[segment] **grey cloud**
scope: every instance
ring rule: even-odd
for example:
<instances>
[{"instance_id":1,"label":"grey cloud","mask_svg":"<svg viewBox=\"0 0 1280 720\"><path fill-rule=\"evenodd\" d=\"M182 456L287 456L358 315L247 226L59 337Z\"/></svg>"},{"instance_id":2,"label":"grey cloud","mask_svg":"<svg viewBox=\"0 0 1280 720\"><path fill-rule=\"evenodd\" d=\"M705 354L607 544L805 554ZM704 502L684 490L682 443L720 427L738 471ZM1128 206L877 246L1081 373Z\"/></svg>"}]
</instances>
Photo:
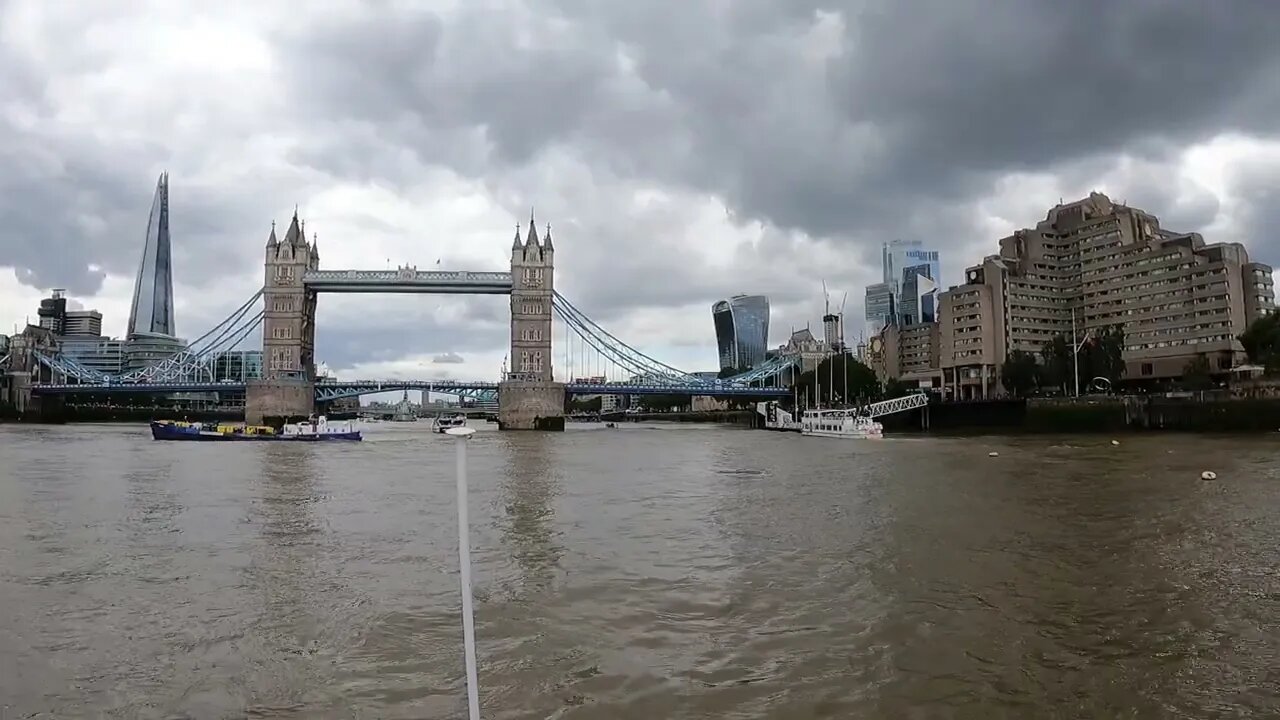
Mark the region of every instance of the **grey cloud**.
<instances>
[{"instance_id":1,"label":"grey cloud","mask_svg":"<svg viewBox=\"0 0 1280 720\"><path fill-rule=\"evenodd\" d=\"M284 167L268 168L210 128L210 140L246 153L217 158L235 170L211 175L246 181L196 187L173 172L174 234L178 282L209 293L231 276L258 272L268 222L331 181L418 186L426 168L442 166L481 184L518 218L531 203L558 229L558 286L584 310L614 330L633 307L695 307L735 292L766 292L787 323L798 322L820 279L852 289L873 276L879 242L897 237L926 239L941 248L951 274L995 248L976 206L1011 171L1046 173L1083 192L1125 152L1137 164L1111 193L1156 213L1170 228L1203 229L1227 211L1205 190L1172 178L1172 162L1187 144L1229 131L1275 135L1280 100L1280 9L1268 2L1026 2L686 0L602 4L581 0L531 0L498 13L482 2L435 14L384 2L356 16L300 18L275 37L282 112L262 113L260 133L291 137ZM126 146L42 134L0 113L0 260L28 284L91 293L102 281L87 265L126 275L134 271L155 173L200 151L155 140ZM505 307L471 302L445 323L419 308L404 318L366 304L360 313L322 298L318 354L335 366L419 354L491 351L506 344ZM723 197L737 222L765 224L762 240L707 268L685 230L692 222L690 197ZM43 73L0 48L0 96L41 117L50 110ZM1278 251L1266 231L1273 199L1262 180L1243 180L1245 240ZM1027 197L1002 217L1032 225L1055 198ZM645 207L634 198L642 188L663 189L674 200ZM510 242L505 220L495 224L494 244ZM853 291L846 313L859 313L861 293ZM557 155L576 161L576 170L563 170ZM62 67L83 67L85 59L67 58Z\"/></svg>"},{"instance_id":2,"label":"grey cloud","mask_svg":"<svg viewBox=\"0 0 1280 720\"><path fill-rule=\"evenodd\" d=\"M427 129L481 128L491 145L490 171L531 161L540 150L570 146L595 167L617 175L726 196L741 216L865 246L874 244L988 193L995 178L1010 171L1043 169L1127 150L1147 157L1228 130L1269 133L1280 93L1272 71L1280 60L1280 10L1265 2L1223 6L1201 3L1018 3L872 2L866 3L666 2L599 5L563 0L531 3L507 25L466 6L445 20L427 14L371 18L353 34L374 40L343 56L343 43L319 34L296 54L312 103L365 121L384 117L426 161L451 163L460 172L473 171L474 153L463 162L440 149ZM317 47L332 51L325 60L365 79L356 101L333 102L347 87L313 62ZM836 28L836 53L824 61L805 60L823 23ZM640 234L624 224L610 229L621 245ZM1213 210L1202 203L1190 217L1199 221ZM964 247L954 233L942 242ZM417 26L419 42L405 38ZM610 280L616 292L627 278Z\"/></svg>"},{"instance_id":3,"label":"grey cloud","mask_svg":"<svg viewBox=\"0 0 1280 720\"><path fill-rule=\"evenodd\" d=\"M432 362L438 364L458 364L466 362L463 357L456 353L450 352L438 355L437 355L432 358Z\"/></svg>"}]
</instances>

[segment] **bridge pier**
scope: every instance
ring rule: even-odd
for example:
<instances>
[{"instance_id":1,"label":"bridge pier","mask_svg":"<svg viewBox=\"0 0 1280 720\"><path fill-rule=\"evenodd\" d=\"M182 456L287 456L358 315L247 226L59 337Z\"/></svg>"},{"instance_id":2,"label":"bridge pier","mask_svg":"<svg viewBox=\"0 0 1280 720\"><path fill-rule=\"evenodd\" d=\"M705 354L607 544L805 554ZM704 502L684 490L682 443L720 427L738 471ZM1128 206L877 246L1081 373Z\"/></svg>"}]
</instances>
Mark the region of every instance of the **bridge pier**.
<instances>
[{"instance_id":1,"label":"bridge pier","mask_svg":"<svg viewBox=\"0 0 1280 720\"><path fill-rule=\"evenodd\" d=\"M524 430L563 431L565 423L564 410L566 388L564 383L517 381L500 382L498 388L499 405L498 422L500 430Z\"/></svg>"},{"instance_id":2,"label":"bridge pier","mask_svg":"<svg viewBox=\"0 0 1280 720\"><path fill-rule=\"evenodd\" d=\"M276 378L247 382L246 389L245 418L247 423L255 425L282 425L283 423L304 420L314 412L315 404L315 394L314 383L307 379Z\"/></svg>"}]
</instances>

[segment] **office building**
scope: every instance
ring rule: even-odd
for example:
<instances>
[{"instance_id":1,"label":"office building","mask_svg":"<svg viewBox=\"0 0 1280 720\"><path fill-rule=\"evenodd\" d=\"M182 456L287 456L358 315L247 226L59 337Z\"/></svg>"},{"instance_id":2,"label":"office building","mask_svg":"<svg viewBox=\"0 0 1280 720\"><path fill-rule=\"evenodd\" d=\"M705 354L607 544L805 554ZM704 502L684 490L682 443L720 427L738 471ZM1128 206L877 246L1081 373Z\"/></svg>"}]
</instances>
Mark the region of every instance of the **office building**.
<instances>
[{"instance_id":1,"label":"office building","mask_svg":"<svg viewBox=\"0 0 1280 720\"><path fill-rule=\"evenodd\" d=\"M159 178L148 223L143 251L136 280L127 331L130 338L137 334L146 334L172 337L176 336L176 326L174 316L174 297L172 279L172 262L169 217L169 190L167 173L162 173Z\"/></svg>"},{"instance_id":2,"label":"office building","mask_svg":"<svg viewBox=\"0 0 1280 720\"><path fill-rule=\"evenodd\" d=\"M87 369L109 375L118 375L124 371L124 342L115 339L89 335L65 336L60 339L59 348L62 355Z\"/></svg>"},{"instance_id":3,"label":"office building","mask_svg":"<svg viewBox=\"0 0 1280 720\"><path fill-rule=\"evenodd\" d=\"M1095 192L1085 199L1052 208L1034 229L1020 230L1000 241L999 253L966 270L964 283L938 295L939 367L949 397L976 398L1002 394L998 369L1012 350L1037 353L1056 335L1072 337L1073 317L1078 338L1116 324L1124 329L1125 380L1133 381L1178 379L1189 362L1201 356L1209 360L1214 372L1224 372L1245 361L1238 337L1252 320L1275 310L1271 267L1251 261L1241 243L1206 243L1198 233L1180 233L1163 229L1154 215L1113 201Z\"/></svg>"},{"instance_id":4,"label":"office building","mask_svg":"<svg viewBox=\"0 0 1280 720\"><path fill-rule=\"evenodd\" d=\"M126 371L134 371L163 360L186 349L186 341L176 337L169 214L169 194L168 173L162 173L159 178L148 222L143 252L135 285L124 350Z\"/></svg>"},{"instance_id":5,"label":"office building","mask_svg":"<svg viewBox=\"0 0 1280 720\"><path fill-rule=\"evenodd\" d=\"M906 271L910 268L922 265L928 266L929 270L927 276L937 282L941 282L940 253L936 250L926 249L921 241L907 241L899 239L884 244L882 248L882 282L891 286L895 299L895 305L900 308L904 305L903 298L903 284L907 276Z\"/></svg>"},{"instance_id":6,"label":"office building","mask_svg":"<svg viewBox=\"0 0 1280 720\"><path fill-rule=\"evenodd\" d=\"M887 327L878 335L872 338L864 353L865 361L882 382L896 379L912 387L929 390L941 388L941 373L939 369L940 327L938 322L926 322L906 325L892 325Z\"/></svg>"},{"instance_id":7,"label":"office building","mask_svg":"<svg viewBox=\"0 0 1280 720\"><path fill-rule=\"evenodd\" d=\"M67 310L63 322L63 335L70 337L100 337L102 333L102 314L95 310Z\"/></svg>"},{"instance_id":8,"label":"office building","mask_svg":"<svg viewBox=\"0 0 1280 720\"><path fill-rule=\"evenodd\" d=\"M904 268L898 307L899 325L909 325L934 321L936 314L935 304L937 286L933 275L934 269L928 263Z\"/></svg>"},{"instance_id":9,"label":"office building","mask_svg":"<svg viewBox=\"0 0 1280 720\"><path fill-rule=\"evenodd\" d=\"M882 244L882 282L893 286L896 294L899 290L905 268L920 265L929 265L930 270L929 276L936 281L941 278L940 255L938 251L926 249L923 242L917 240L909 241L898 239Z\"/></svg>"},{"instance_id":10,"label":"office building","mask_svg":"<svg viewBox=\"0 0 1280 720\"><path fill-rule=\"evenodd\" d=\"M895 296L893 286L887 283L877 283L866 287L864 300L865 316L868 334L876 334L892 322L895 315Z\"/></svg>"},{"instance_id":11,"label":"office building","mask_svg":"<svg viewBox=\"0 0 1280 720\"><path fill-rule=\"evenodd\" d=\"M764 361L767 348L770 310L768 298L761 295L739 295L717 302L712 307L713 322L717 340L720 368L748 369Z\"/></svg>"},{"instance_id":12,"label":"office building","mask_svg":"<svg viewBox=\"0 0 1280 720\"><path fill-rule=\"evenodd\" d=\"M62 335L64 327L67 303L64 289L54 289L50 297L41 300L37 311L38 319L38 326L56 335Z\"/></svg>"}]
</instances>

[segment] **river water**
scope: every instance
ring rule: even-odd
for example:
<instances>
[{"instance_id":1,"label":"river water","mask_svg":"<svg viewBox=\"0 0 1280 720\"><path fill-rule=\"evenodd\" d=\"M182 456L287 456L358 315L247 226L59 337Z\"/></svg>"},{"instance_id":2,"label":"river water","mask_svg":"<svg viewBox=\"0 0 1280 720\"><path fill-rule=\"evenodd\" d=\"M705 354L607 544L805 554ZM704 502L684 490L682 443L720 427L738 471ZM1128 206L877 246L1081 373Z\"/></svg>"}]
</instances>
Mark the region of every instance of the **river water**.
<instances>
[{"instance_id":1,"label":"river water","mask_svg":"<svg viewBox=\"0 0 1280 720\"><path fill-rule=\"evenodd\" d=\"M891 438L878 442L844 442L715 426L572 426L563 434L499 433L483 426L471 442L471 506L481 698L485 718L1125 718L1273 716L1280 699L1280 439L1165 435L1090 437ZM452 442L416 425L374 424L361 444L156 443L138 426L0 426L0 717L263 718L462 718L465 710L457 566Z\"/></svg>"}]
</instances>

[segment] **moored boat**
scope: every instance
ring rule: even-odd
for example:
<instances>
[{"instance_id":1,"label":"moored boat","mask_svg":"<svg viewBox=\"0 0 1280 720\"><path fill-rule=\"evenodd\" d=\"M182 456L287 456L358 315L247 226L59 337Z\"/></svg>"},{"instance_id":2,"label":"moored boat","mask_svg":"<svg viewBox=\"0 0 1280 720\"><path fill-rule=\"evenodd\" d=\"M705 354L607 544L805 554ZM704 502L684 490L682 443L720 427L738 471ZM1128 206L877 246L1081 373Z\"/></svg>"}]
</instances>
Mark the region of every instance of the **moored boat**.
<instances>
[{"instance_id":1,"label":"moored boat","mask_svg":"<svg viewBox=\"0 0 1280 720\"><path fill-rule=\"evenodd\" d=\"M883 426L870 417L852 409L829 409L827 410L807 410L803 413L800 424L800 430L803 435L852 439L883 438Z\"/></svg>"},{"instance_id":2,"label":"moored boat","mask_svg":"<svg viewBox=\"0 0 1280 720\"><path fill-rule=\"evenodd\" d=\"M154 440L202 441L295 441L310 442L335 440L358 441L362 439L360 431L349 421L330 423L323 416L304 422L286 424L279 433L275 428L265 426L224 424L205 424L180 421L151 421L150 426Z\"/></svg>"}]
</instances>

